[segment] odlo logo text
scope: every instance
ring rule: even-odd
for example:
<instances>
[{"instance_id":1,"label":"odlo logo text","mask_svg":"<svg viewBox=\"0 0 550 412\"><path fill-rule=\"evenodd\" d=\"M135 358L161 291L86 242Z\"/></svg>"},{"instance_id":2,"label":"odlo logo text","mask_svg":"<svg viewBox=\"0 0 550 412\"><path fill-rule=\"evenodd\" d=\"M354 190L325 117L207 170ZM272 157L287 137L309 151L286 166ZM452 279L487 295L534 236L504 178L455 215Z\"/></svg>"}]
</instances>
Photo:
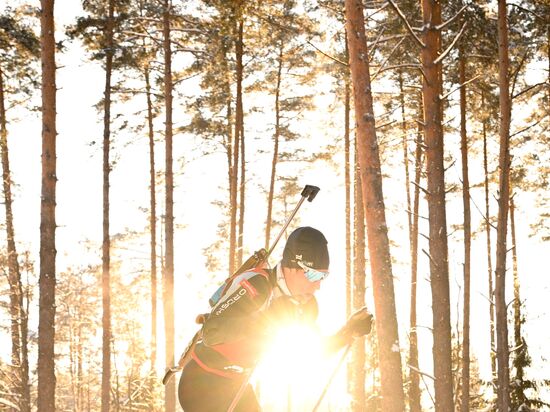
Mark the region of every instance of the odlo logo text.
<instances>
[{"instance_id":1,"label":"odlo logo text","mask_svg":"<svg viewBox=\"0 0 550 412\"><path fill-rule=\"evenodd\" d=\"M248 292L243 288L239 290L238 290L236 294L235 294L226 301L221 304L220 307L215 313L218 316L230 306L237 301Z\"/></svg>"}]
</instances>

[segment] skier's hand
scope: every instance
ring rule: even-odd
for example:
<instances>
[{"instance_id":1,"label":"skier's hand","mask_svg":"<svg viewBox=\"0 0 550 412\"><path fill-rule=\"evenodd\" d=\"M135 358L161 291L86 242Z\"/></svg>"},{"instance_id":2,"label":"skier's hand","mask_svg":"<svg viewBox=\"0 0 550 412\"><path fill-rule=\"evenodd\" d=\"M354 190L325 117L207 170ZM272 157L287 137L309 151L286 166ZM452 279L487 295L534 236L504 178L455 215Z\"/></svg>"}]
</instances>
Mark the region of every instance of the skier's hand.
<instances>
[{"instance_id":1,"label":"skier's hand","mask_svg":"<svg viewBox=\"0 0 550 412\"><path fill-rule=\"evenodd\" d=\"M363 307L351 315L343 328L343 332L349 335L349 337L358 337L363 336L369 334L372 328L373 316L368 311L366 307Z\"/></svg>"}]
</instances>

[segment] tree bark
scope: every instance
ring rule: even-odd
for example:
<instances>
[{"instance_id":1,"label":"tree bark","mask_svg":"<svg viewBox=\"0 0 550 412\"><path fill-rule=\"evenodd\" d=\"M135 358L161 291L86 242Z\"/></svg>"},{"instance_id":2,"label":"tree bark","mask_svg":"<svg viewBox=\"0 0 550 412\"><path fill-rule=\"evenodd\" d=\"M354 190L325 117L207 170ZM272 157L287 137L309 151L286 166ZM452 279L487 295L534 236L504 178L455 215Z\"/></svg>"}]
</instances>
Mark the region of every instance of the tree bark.
<instances>
[{"instance_id":1,"label":"tree bark","mask_svg":"<svg viewBox=\"0 0 550 412\"><path fill-rule=\"evenodd\" d=\"M157 246L156 233L156 191L155 148L153 122L153 115L151 95L150 74L149 68L146 68L144 74L146 84L147 116L149 147L150 185L150 267L151 273L150 277L151 287L151 341L150 356L151 370L155 372L157 345L157 257L156 250Z\"/></svg>"},{"instance_id":2,"label":"tree bark","mask_svg":"<svg viewBox=\"0 0 550 412\"><path fill-rule=\"evenodd\" d=\"M516 236L515 223L515 203L512 195L509 202L510 220L510 228L512 244L513 277L514 281L514 302L513 306L514 310L514 342L516 348L522 345L521 328L521 309L520 286L518 269ZM518 378L517 374L515 378ZM523 379L523 376L519 377Z\"/></svg>"},{"instance_id":3,"label":"tree bark","mask_svg":"<svg viewBox=\"0 0 550 412\"><path fill-rule=\"evenodd\" d=\"M510 220L510 229L512 245L513 276L514 284L514 300L513 304L514 316L514 338L515 354L515 358L513 363L515 367L515 375L514 379L516 383L511 391L511 404L515 401L517 405L527 404L528 400L524 393L525 387L525 377L524 373L525 367L529 366L526 343L522 336L521 329L522 323L520 287L517 252L515 217L515 208L514 195L512 195L509 202Z\"/></svg>"},{"instance_id":4,"label":"tree bark","mask_svg":"<svg viewBox=\"0 0 550 412\"><path fill-rule=\"evenodd\" d=\"M41 26L41 46L42 80L41 84L42 100L42 167L40 245L39 309L38 344L38 387L37 408L42 412L55 412L55 392L56 380L54 364L55 318L56 252L55 241L56 221L55 217L56 195L56 78L55 51L54 0L41 0L41 12L40 16Z\"/></svg>"},{"instance_id":5,"label":"tree bark","mask_svg":"<svg viewBox=\"0 0 550 412\"><path fill-rule=\"evenodd\" d=\"M237 246L237 218L238 202L237 197L238 189L238 185L240 146L241 133L242 129L240 122L242 118L242 44L239 38L239 32L243 28L239 25L237 29L237 36L235 40L236 76L236 96L235 119L233 146L233 161L231 166L230 203L230 217L229 262L229 275L233 274L236 270ZM235 17L240 19L240 11L238 5L235 8Z\"/></svg>"},{"instance_id":6,"label":"tree bark","mask_svg":"<svg viewBox=\"0 0 550 412\"><path fill-rule=\"evenodd\" d=\"M268 250L270 245L270 237L272 221L274 189L276 178L276 169L278 161L279 151L280 127L280 91L282 78L283 54L283 48L280 44L279 50L279 54L277 70L277 78L275 92L275 131L273 139L274 143L271 171L270 184L268 198L265 243L265 249Z\"/></svg>"},{"instance_id":7,"label":"tree bark","mask_svg":"<svg viewBox=\"0 0 550 412\"><path fill-rule=\"evenodd\" d=\"M408 154L407 126L405 113L404 82L402 73L400 70L398 79L399 89L399 100L401 111L401 126L402 138L403 160L405 175L405 188L407 212L409 237L409 246L412 246L412 221L411 204L410 181Z\"/></svg>"},{"instance_id":8,"label":"tree bark","mask_svg":"<svg viewBox=\"0 0 550 412\"><path fill-rule=\"evenodd\" d=\"M111 96L111 86L113 53L114 0L109 0L108 7L108 12L105 36L105 47L106 51L105 70L104 107L103 157L103 232L102 255L102 306L103 310L102 321L102 373L101 396L101 408L102 412L109 412L110 408L111 350L112 331L111 330L111 296L110 273L110 221L109 217L110 199L110 148Z\"/></svg>"},{"instance_id":9,"label":"tree bark","mask_svg":"<svg viewBox=\"0 0 550 412\"><path fill-rule=\"evenodd\" d=\"M485 223L486 235L487 260L488 276L488 290L489 304L490 326L490 343L491 375L493 381L496 377L495 324L494 299L493 272L491 242L490 208L489 199L489 179L488 166L487 143L487 119L484 118L482 123L483 143L484 182L485 196L485 213L486 219ZM482 91L482 108L484 105L484 95Z\"/></svg>"},{"instance_id":10,"label":"tree bark","mask_svg":"<svg viewBox=\"0 0 550 412\"><path fill-rule=\"evenodd\" d=\"M12 364L18 368L17 373L19 382L17 383L20 396L19 407L22 412L30 412L30 394L28 368L27 321L27 314L23 305L23 294L20 269L16 247L13 219L11 184L11 172L9 160L9 152L7 136L7 123L5 105L4 84L2 71L0 68L0 143L3 187L8 261L8 275L10 290L10 305L12 348Z\"/></svg>"},{"instance_id":11,"label":"tree bark","mask_svg":"<svg viewBox=\"0 0 550 412\"><path fill-rule=\"evenodd\" d=\"M419 377L418 372L419 367L418 356L417 317L417 284L418 262L418 237L420 188L421 174L423 162L422 149L422 131L419 123L417 135L415 154L415 174L414 178L415 186L413 197L412 230L411 231L411 285L410 308L410 335L409 364L411 366L409 374L410 383L409 392L409 406L410 412L421 412ZM418 118L422 118L422 99L419 95L418 104Z\"/></svg>"},{"instance_id":12,"label":"tree bark","mask_svg":"<svg viewBox=\"0 0 550 412\"><path fill-rule=\"evenodd\" d=\"M171 34L171 0L164 0L163 23L164 76L165 112L165 227L165 255L163 301L165 329L165 355L166 367L170 367L175 363L174 353L174 250L173 180L173 144L172 140L173 126L172 114L173 110L173 96ZM176 407L176 395L175 380L171 380L165 387L165 412L174 412Z\"/></svg>"},{"instance_id":13,"label":"tree bark","mask_svg":"<svg viewBox=\"0 0 550 412\"><path fill-rule=\"evenodd\" d=\"M239 20L238 30L237 53L237 112L239 116L237 120L237 124L240 128L240 184L239 193L240 197L239 202L239 222L237 248L237 267L241 267L243 260L244 223L245 209L245 188L246 184L245 163L245 151L244 128L244 115L242 94L243 68L243 19Z\"/></svg>"},{"instance_id":14,"label":"tree bark","mask_svg":"<svg viewBox=\"0 0 550 412\"><path fill-rule=\"evenodd\" d=\"M351 225L351 184L350 161L350 115L351 109L350 105L351 91L350 78L349 71L346 69L344 89L344 145L345 193L345 210L346 232L345 248L346 252L346 319L351 315L352 278L351 273L352 268L351 237L352 232ZM346 40L346 55L349 55ZM354 165L357 163L354 160Z\"/></svg>"},{"instance_id":15,"label":"tree bark","mask_svg":"<svg viewBox=\"0 0 550 412\"><path fill-rule=\"evenodd\" d=\"M466 99L466 87L465 85L460 88L460 124L461 146L462 170L462 192L464 216L464 283L463 328L462 359L461 402L461 412L469 412L470 367L470 302L471 240L471 226L470 193L468 167L468 144L466 118L466 112L467 108ZM463 48L459 48L459 82L462 86L466 80L466 62Z\"/></svg>"},{"instance_id":16,"label":"tree bark","mask_svg":"<svg viewBox=\"0 0 550 412\"><path fill-rule=\"evenodd\" d=\"M437 28L441 23L441 10L440 3L429 0L422 0L422 9L425 47L422 48L421 56L423 73L423 93L427 174L427 193L429 216L429 245L430 275L432 295L433 327L433 349L435 385L435 411L453 411L453 396L451 354L451 337L448 256L445 199L443 134L442 121L442 106L439 96L442 89L442 71L441 62L435 63L441 51L441 31Z\"/></svg>"},{"instance_id":17,"label":"tree bark","mask_svg":"<svg viewBox=\"0 0 550 412\"><path fill-rule=\"evenodd\" d=\"M498 381L497 390L497 405L499 412L508 412L510 405L509 369L509 356L507 312L505 294L507 239L507 227L509 196L509 170L510 166L509 137L511 114L511 103L509 85L508 31L506 0L498 0L498 34L499 56L499 95L500 117L499 134L500 140L499 163L499 207L498 211L496 257L495 282L495 295L496 317Z\"/></svg>"},{"instance_id":18,"label":"tree bark","mask_svg":"<svg viewBox=\"0 0 550 412\"><path fill-rule=\"evenodd\" d=\"M349 72L347 69L345 74L344 95L344 173L345 177L344 181L345 193L345 212L346 236L345 240L346 266L345 297L346 303L346 319L351 316L352 298L353 289L352 284L352 252L351 241L353 230L351 226L351 188L352 190L350 167L350 100L351 88L350 83ZM349 393L352 393L353 371L353 367L355 364L352 359L347 365L347 388ZM345 45L347 58L348 54L347 41ZM357 163L354 160L354 165Z\"/></svg>"},{"instance_id":19,"label":"tree bark","mask_svg":"<svg viewBox=\"0 0 550 412\"><path fill-rule=\"evenodd\" d=\"M350 56L350 65L354 94L355 113L358 144L358 155L361 171L362 191L367 228L368 244L373 284L377 333L379 348L382 398L382 407L384 411L401 411L405 409L397 322L391 260L385 213L379 152L376 136L371 89L367 45L366 41L362 3L357 0L345 0L346 29Z\"/></svg>"},{"instance_id":20,"label":"tree bark","mask_svg":"<svg viewBox=\"0 0 550 412\"><path fill-rule=\"evenodd\" d=\"M365 284L366 278L365 274L366 266L365 252L366 248L365 239L365 223L364 204L361 189L362 188L360 167L358 162L356 149L356 154L354 163L355 177L355 210L356 210L354 223L355 243L354 241L355 251L354 255L355 259L353 278L352 310L357 310L365 305ZM352 401L351 410L354 412L361 412L365 410L365 380L366 376L365 365L366 361L365 346L365 337L354 341L352 349L352 370L351 377Z\"/></svg>"}]
</instances>

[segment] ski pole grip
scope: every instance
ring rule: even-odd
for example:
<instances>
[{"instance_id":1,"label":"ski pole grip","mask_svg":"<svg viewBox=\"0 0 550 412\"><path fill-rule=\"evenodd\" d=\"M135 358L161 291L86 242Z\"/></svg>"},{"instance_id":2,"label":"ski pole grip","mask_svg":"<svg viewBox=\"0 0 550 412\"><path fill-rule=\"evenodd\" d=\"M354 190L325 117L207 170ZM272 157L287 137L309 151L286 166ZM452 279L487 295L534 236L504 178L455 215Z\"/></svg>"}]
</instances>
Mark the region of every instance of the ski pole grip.
<instances>
[{"instance_id":1,"label":"ski pole grip","mask_svg":"<svg viewBox=\"0 0 550 412\"><path fill-rule=\"evenodd\" d=\"M306 185L303 190L301 194L302 197L307 197L308 202L312 202L315 197L320 190L320 188L316 186L310 185Z\"/></svg>"}]
</instances>

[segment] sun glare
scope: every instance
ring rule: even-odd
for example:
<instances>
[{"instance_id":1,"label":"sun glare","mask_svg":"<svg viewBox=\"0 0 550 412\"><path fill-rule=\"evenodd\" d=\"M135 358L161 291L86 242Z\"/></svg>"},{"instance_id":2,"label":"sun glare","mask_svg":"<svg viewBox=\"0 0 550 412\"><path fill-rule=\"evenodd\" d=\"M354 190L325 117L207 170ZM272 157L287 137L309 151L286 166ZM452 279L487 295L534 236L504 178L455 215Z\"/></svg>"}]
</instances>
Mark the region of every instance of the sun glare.
<instances>
[{"instance_id":1,"label":"sun glare","mask_svg":"<svg viewBox=\"0 0 550 412\"><path fill-rule=\"evenodd\" d=\"M311 409L325 384L332 369L332 362L323 354L322 345L322 337L316 329L302 325L283 326L275 335L256 371L255 376L256 387L265 410L280 410L284 406L287 411L292 404L292 410Z\"/></svg>"}]
</instances>

